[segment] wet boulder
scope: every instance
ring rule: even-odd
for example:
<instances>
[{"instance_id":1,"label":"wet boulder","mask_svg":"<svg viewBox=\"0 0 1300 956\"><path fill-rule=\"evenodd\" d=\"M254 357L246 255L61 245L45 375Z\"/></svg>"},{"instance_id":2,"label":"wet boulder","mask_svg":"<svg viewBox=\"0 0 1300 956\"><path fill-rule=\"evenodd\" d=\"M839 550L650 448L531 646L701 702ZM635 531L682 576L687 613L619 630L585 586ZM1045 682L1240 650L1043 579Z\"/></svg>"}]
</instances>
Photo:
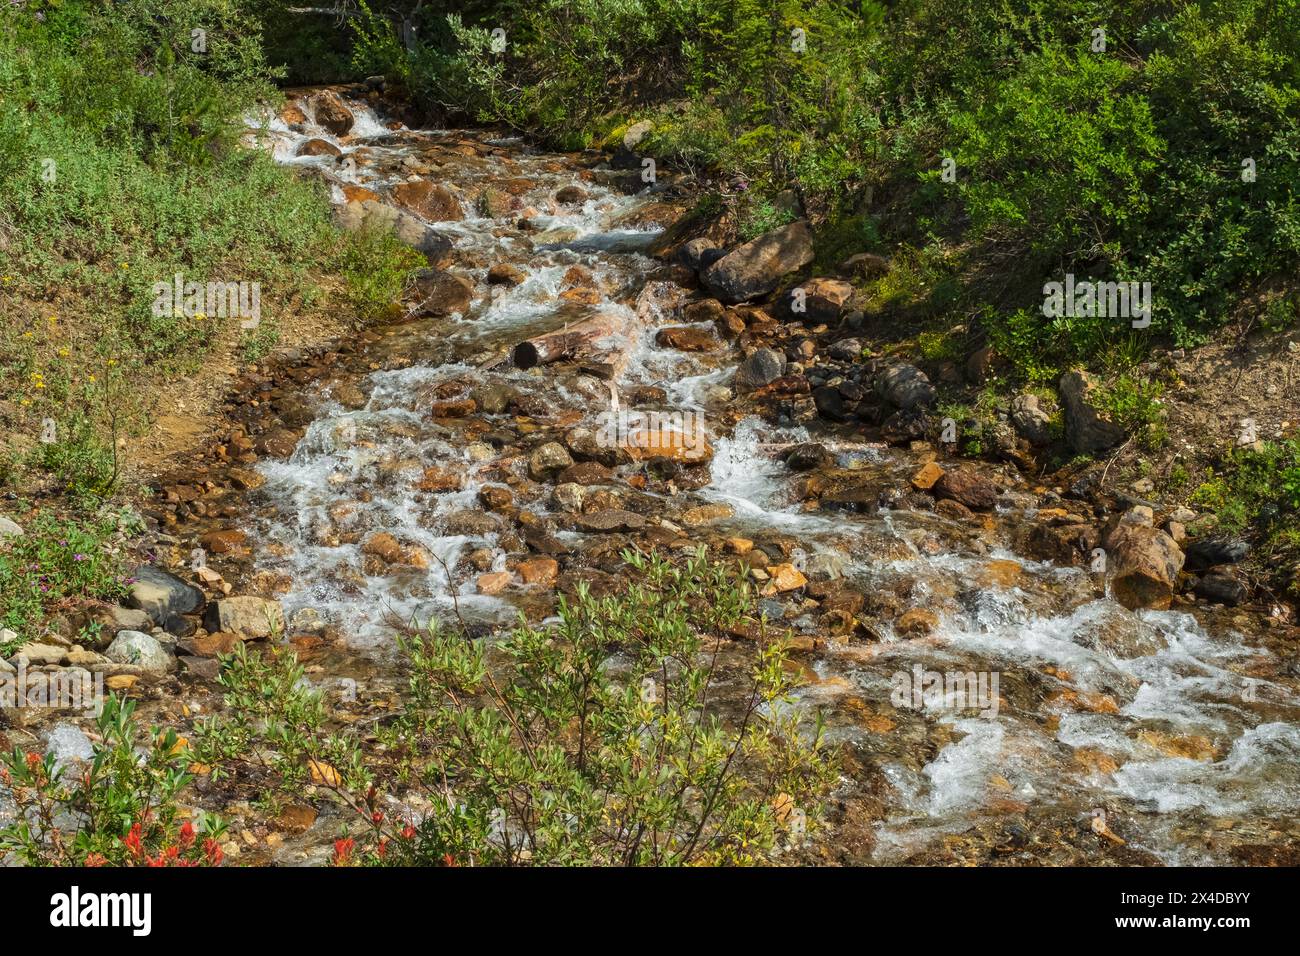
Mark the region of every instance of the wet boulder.
<instances>
[{"instance_id":1,"label":"wet boulder","mask_svg":"<svg viewBox=\"0 0 1300 956\"><path fill-rule=\"evenodd\" d=\"M1097 532L1093 526L1066 525L1059 526L1036 522L1029 530L1026 539L1020 548L1027 556L1064 565L1076 565L1080 563L1084 554L1097 544Z\"/></svg>"},{"instance_id":2,"label":"wet boulder","mask_svg":"<svg viewBox=\"0 0 1300 956\"><path fill-rule=\"evenodd\" d=\"M529 475L536 480L544 480L574 464L574 460L565 447L557 442L547 442L534 450L529 457Z\"/></svg>"},{"instance_id":3,"label":"wet boulder","mask_svg":"<svg viewBox=\"0 0 1300 956\"><path fill-rule=\"evenodd\" d=\"M999 494L999 489L992 481L972 468L960 467L943 473L933 485L933 491L938 498L955 500L972 510L990 510L995 507Z\"/></svg>"},{"instance_id":4,"label":"wet boulder","mask_svg":"<svg viewBox=\"0 0 1300 956\"><path fill-rule=\"evenodd\" d=\"M689 352L706 352L718 350L722 344L706 326L673 326L662 328L657 332L655 340L658 346Z\"/></svg>"},{"instance_id":5,"label":"wet boulder","mask_svg":"<svg viewBox=\"0 0 1300 956\"><path fill-rule=\"evenodd\" d=\"M1150 608L1164 610L1169 608L1184 562L1184 555L1174 540L1163 531L1140 524L1118 526L1109 537L1108 567L1112 574L1111 587L1114 598L1128 609Z\"/></svg>"},{"instance_id":6,"label":"wet boulder","mask_svg":"<svg viewBox=\"0 0 1300 956\"><path fill-rule=\"evenodd\" d=\"M281 121L292 128L297 128L307 122L307 117L303 110L297 105L293 103L287 103L280 111L278 115Z\"/></svg>"},{"instance_id":7,"label":"wet boulder","mask_svg":"<svg viewBox=\"0 0 1300 956\"><path fill-rule=\"evenodd\" d=\"M394 202L431 222L458 221L464 218L464 213L460 203L455 196L445 187L427 180L418 180L399 184L392 189L392 197Z\"/></svg>"},{"instance_id":8,"label":"wet boulder","mask_svg":"<svg viewBox=\"0 0 1300 956\"><path fill-rule=\"evenodd\" d=\"M587 192L582 188L576 185L568 185L560 189L556 192L554 197L556 202L562 205L574 206L580 205L586 201L588 197Z\"/></svg>"},{"instance_id":9,"label":"wet boulder","mask_svg":"<svg viewBox=\"0 0 1300 956\"><path fill-rule=\"evenodd\" d=\"M768 348L759 348L741 362L736 371L732 386L737 393L745 393L754 391L776 380L785 369L785 357L780 353Z\"/></svg>"},{"instance_id":10,"label":"wet boulder","mask_svg":"<svg viewBox=\"0 0 1300 956\"><path fill-rule=\"evenodd\" d=\"M300 145L296 152L296 156L318 156L322 155L338 157L342 155L342 150L336 145L326 140L319 138L310 138Z\"/></svg>"},{"instance_id":11,"label":"wet boulder","mask_svg":"<svg viewBox=\"0 0 1300 956\"><path fill-rule=\"evenodd\" d=\"M1071 449L1077 454L1092 454L1112 447L1124 439L1125 433L1122 428L1104 417L1093 402L1095 387L1091 379L1085 372L1074 370L1064 374L1060 380L1058 389L1064 412L1066 437Z\"/></svg>"},{"instance_id":12,"label":"wet boulder","mask_svg":"<svg viewBox=\"0 0 1300 956\"><path fill-rule=\"evenodd\" d=\"M784 276L809 264L814 257L812 235L808 222L800 220L761 236L731 251L701 272L701 281L710 292L725 303L738 303L771 293Z\"/></svg>"},{"instance_id":13,"label":"wet boulder","mask_svg":"<svg viewBox=\"0 0 1300 956\"><path fill-rule=\"evenodd\" d=\"M417 303L419 310L424 314L435 316L445 316L454 313L464 314L468 310L473 297L474 285L465 278L450 273L427 269L418 271L410 294Z\"/></svg>"},{"instance_id":14,"label":"wet boulder","mask_svg":"<svg viewBox=\"0 0 1300 956\"><path fill-rule=\"evenodd\" d=\"M512 212L513 200L509 193L493 186L488 186L480 193L477 205L481 215L488 218L501 219L507 217Z\"/></svg>"},{"instance_id":15,"label":"wet boulder","mask_svg":"<svg viewBox=\"0 0 1300 956\"><path fill-rule=\"evenodd\" d=\"M491 285L499 285L514 286L524 282L526 275L523 270L513 264L505 263L497 263L490 267L487 274L487 282Z\"/></svg>"},{"instance_id":16,"label":"wet boulder","mask_svg":"<svg viewBox=\"0 0 1300 956\"><path fill-rule=\"evenodd\" d=\"M278 601L248 595L221 599L210 604L204 618L205 626L209 632L228 632L237 634L247 639L265 638L284 631L285 623L284 613Z\"/></svg>"},{"instance_id":17,"label":"wet boulder","mask_svg":"<svg viewBox=\"0 0 1300 956\"><path fill-rule=\"evenodd\" d=\"M559 474L558 479L562 484L572 484L584 487L611 484L614 480L613 473L609 468L595 461L585 461L567 467Z\"/></svg>"},{"instance_id":18,"label":"wet boulder","mask_svg":"<svg viewBox=\"0 0 1300 956\"><path fill-rule=\"evenodd\" d=\"M504 413L517 396L516 389L504 383L495 383L475 390L472 394L475 399L479 409L486 414L496 415Z\"/></svg>"},{"instance_id":19,"label":"wet boulder","mask_svg":"<svg viewBox=\"0 0 1300 956\"><path fill-rule=\"evenodd\" d=\"M785 463L791 470L802 472L831 467L835 464L835 457L824 445L814 442L804 442L793 446L785 454L784 459Z\"/></svg>"},{"instance_id":20,"label":"wet boulder","mask_svg":"<svg viewBox=\"0 0 1300 956\"><path fill-rule=\"evenodd\" d=\"M355 120L354 115L337 94L329 89L315 95L311 101L312 110L316 124L333 135L340 136L347 134L353 127Z\"/></svg>"}]
</instances>

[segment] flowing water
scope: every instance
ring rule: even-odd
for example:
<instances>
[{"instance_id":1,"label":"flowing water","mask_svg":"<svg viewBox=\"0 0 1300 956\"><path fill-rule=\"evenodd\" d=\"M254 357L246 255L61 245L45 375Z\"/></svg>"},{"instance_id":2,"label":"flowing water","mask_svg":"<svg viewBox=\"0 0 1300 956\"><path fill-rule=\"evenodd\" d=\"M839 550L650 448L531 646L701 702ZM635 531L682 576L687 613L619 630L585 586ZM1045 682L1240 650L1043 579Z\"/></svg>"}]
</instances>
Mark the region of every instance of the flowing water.
<instances>
[{"instance_id":1,"label":"flowing water","mask_svg":"<svg viewBox=\"0 0 1300 956\"><path fill-rule=\"evenodd\" d=\"M328 384L309 395L317 415L291 457L259 464L268 482L253 495L247 530L256 532L260 570L287 575L292 584L282 600L291 617L309 608L338 629L352 654L382 659L392 649L392 622L459 610L481 621L508 621L529 598L515 588L497 596L480 595L466 566L499 571L521 547L515 528L480 509L478 492L527 466L489 427L515 428L511 414L479 415L471 426L428 416L428 405L504 384L530 399L532 420L595 429L611 401L608 384L578 372L524 371L488 361L505 346L599 311L617 313L628 360L616 382L620 395L646 385L664 389L663 409L702 414L714 452L707 485L693 489L647 488L622 505L672 518L694 504L726 504L733 513L708 531L774 543L813 578L839 578L871 604L929 610L938 622L927 636L909 637L884 624L872 640L817 641L805 658L810 683L799 692L799 707L826 712L830 737L851 755L843 782L839 858L857 862L952 862L989 844L1012 859L1091 863L1125 848L1116 861L1191 864L1244 860L1248 849L1295 841L1293 814L1300 801L1300 702L1293 673L1251 620L1224 612L1130 612L1106 597L1104 581L1088 571L1032 561L1011 552L1006 528L1032 519L1037 500L1026 488L997 520L971 526L918 510L809 511L776 449L811 438L827 440L840 466L903 487L917 463L905 452L873 446L821 424L774 426L753 415L728 415L734 353L693 354L656 347L655 326L682 322L675 310L686 295L644 251L657 232L643 215L656 197L627 195L603 171L476 132L405 129L356 101L353 135L338 140L311 123L293 129L276 119L260 122L257 142L281 161L319 169L341 203L348 185L385 193L397 182L424 175L453 189L465 218L432 225L456 250L452 270L475 284L464 314L415 319L387 331L363 386L364 404L345 406ZM931 672L997 679L992 694L962 706L937 706L906 689ZM379 530L433 558L396 569L368 561L361 543ZM485 184L507 184L517 211L502 219L482 215L474 199ZM766 602L795 634L817 633L816 611ZM515 503L542 523L558 515L548 485ZM560 299L575 265L590 271L594 300ZM447 490L417 490L431 465L453 471L464 483ZM516 265L524 278L513 286L487 284L485 270L496 262ZM297 158L296 150L310 136L338 144L344 155ZM555 535L580 556L599 536L560 529ZM587 195L574 206L555 203L556 190L577 184Z\"/></svg>"}]
</instances>

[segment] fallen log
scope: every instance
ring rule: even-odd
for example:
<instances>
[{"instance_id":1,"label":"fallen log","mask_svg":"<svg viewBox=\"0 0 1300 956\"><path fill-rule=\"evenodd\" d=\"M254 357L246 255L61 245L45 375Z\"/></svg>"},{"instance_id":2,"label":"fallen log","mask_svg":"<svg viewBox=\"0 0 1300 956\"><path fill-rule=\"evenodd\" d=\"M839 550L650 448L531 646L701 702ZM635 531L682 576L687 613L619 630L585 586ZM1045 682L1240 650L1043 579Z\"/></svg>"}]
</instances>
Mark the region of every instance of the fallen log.
<instances>
[{"instance_id":1,"label":"fallen log","mask_svg":"<svg viewBox=\"0 0 1300 956\"><path fill-rule=\"evenodd\" d=\"M512 362L519 369L528 369L541 364L547 364L575 357L581 351L592 348L597 341L612 334L615 330L615 317L607 313L601 313L573 325L567 325L562 329L526 340L516 345L511 353Z\"/></svg>"},{"instance_id":2,"label":"fallen log","mask_svg":"<svg viewBox=\"0 0 1300 956\"><path fill-rule=\"evenodd\" d=\"M593 374L603 378L614 378L622 371L627 359L630 342L596 344L605 338L627 336L630 320L616 312L602 312L597 315L541 336L525 339L510 351L511 363L517 368L527 369L556 362L576 362Z\"/></svg>"}]
</instances>

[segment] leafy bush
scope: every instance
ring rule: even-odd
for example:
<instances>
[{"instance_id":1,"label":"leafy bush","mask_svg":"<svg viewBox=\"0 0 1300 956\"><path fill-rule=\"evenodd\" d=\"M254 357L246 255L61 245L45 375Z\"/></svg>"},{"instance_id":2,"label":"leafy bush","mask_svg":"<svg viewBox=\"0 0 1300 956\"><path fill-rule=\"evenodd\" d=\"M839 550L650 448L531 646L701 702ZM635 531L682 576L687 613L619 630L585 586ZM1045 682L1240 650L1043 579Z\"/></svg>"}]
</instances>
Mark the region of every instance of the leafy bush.
<instances>
[{"instance_id":1,"label":"leafy bush","mask_svg":"<svg viewBox=\"0 0 1300 956\"><path fill-rule=\"evenodd\" d=\"M1163 390L1162 383L1123 373L1097 389L1097 405L1118 425L1127 433L1136 436L1140 443L1148 447L1156 447L1164 442L1166 435L1163 425L1164 413L1160 400Z\"/></svg>"},{"instance_id":2,"label":"leafy bush","mask_svg":"<svg viewBox=\"0 0 1300 956\"><path fill-rule=\"evenodd\" d=\"M754 620L753 593L734 573L699 556L677 568L660 558L625 553L635 580L621 593L599 600L580 587L575 603L562 602L554 627L521 626L488 642L432 622L401 641L412 673L404 710L379 732L384 758L358 758L363 748L343 734L325 738L321 697L300 685L301 669L284 653L257 663L243 652L222 662L230 716L211 720L201 731L197 752L205 763L257 758L290 789L310 779L331 789L366 822L336 844L336 862L419 865L624 865L739 864L773 860L783 844L798 845L832 776L831 759L821 746L820 723L805 729L789 697L794 686L782 642L763 634L749 663L736 672L723 662L725 633ZM415 793L421 809L402 816L386 809L380 789Z\"/></svg>"},{"instance_id":3,"label":"leafy bush","mask_svg":"<svg viewBox=\"0 0 1300 956\"><path fill-rule=\"evenodd\" d=\"M181 818L177 797L191 779L185 768L190 761L184 742L171 730L150 729L146 738L134 717L135 703L110 694L96 723L99 740L92 741L93 755L85 769L60 766L52 752L43 756L18 749L0 756L0 782L11 794L16 806L16 820L0 830L0 859L9 858L26 865L83 866L185 866L219 865L223 856L218 841L225 828L219 819L199 812L192 820Z\"/></svg>"},{"instance_id":4,"label":"leafy bush","mask_svg":"<svg viewBox=\"0 0 1300 956\"><path fill-rule=\"evenodd\" d=\"M228 774L235 764L256 759L260 766L273 776L277 789L262 792L263 804L273 807L280 793L298 793L310 780L365 790L370 778L362 765L356 741L344 735L329 735L326 730L328 715L323 695L304 680L304 670L291 652L273 649L265 654L249 653L241 643L231 655L223 657L218 682L224 689L225 716L207 718L196 730L194 747L195 761L210 767L213 780Z\"/></svg>"},{"instance_id":5,"label":"leafy bush","mask_svg":"<svg viewBox=\"0 0 1300 956\"><path fill-rule=\"evenodd\" d=\"M1258 448L1236 449L1227 456L1219 473L1201 484L1193 494L1193 502L1212 510L1218 516L1218 527L1229 533L1238 533L1253 525L1261 527L1267 537L1277 532L1293 531L1295 522L1300 513L1300 441L1292 439L1280 442L1262 442Z\"/></svg>"}]
</instances>

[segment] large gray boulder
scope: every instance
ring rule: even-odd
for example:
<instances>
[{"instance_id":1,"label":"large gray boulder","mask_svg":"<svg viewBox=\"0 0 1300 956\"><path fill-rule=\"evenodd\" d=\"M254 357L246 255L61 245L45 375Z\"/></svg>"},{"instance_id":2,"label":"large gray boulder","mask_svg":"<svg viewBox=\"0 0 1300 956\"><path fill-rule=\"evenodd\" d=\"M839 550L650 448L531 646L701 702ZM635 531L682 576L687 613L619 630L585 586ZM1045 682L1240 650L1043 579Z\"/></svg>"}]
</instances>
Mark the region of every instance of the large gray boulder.
<instances>
[{"instance_id":1,"label":"large gray boulder","mask_svg":"<svg viewBox=\"0 0 1300 956\"><path fill-rule=\"evenodd\" d=\"M129 606L146 612L154 624L174 633L185 626L180 616L198 612L203 606L205 598L199 589L164 571L149 565L141 565L132 572L133 582L127 602Z\"/></svg>"},{"instance_id":2,"label":"large gray boulder","mask_svg":"<svg viewBox=\"0 0 1300 956\"><path fill-rule=\"evenodd\" d=\"M807 221L800 220L737 247L700 272L701 281L714 296L726 303L738 303L767 294L774 290L783 277L811 263L814 257L812 235Z\"/></svg>"}]
</instances>

